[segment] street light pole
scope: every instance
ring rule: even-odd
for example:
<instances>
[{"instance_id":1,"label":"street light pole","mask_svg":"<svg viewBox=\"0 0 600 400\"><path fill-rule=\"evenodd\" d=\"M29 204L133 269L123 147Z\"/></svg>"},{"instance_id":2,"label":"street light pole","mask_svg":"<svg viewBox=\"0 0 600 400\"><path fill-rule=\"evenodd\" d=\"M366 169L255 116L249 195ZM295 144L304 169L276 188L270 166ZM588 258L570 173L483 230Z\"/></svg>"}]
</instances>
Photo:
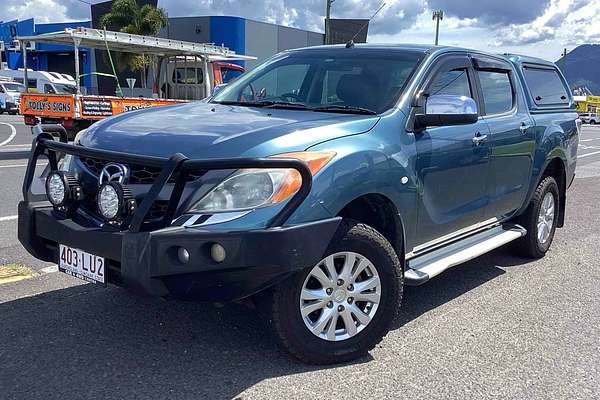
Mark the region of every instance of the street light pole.
<instances>
[{"instance_id":1,"label":"street light pole","mask_svg":"<svg viewBox=\"0 0 600 400\"><path fill-rule=\"evenodd\" d=\"M433 13L432 19L436 21L435 41L435 45L437 46L439 42L439 24L440 22L443 18L444 14L443 10L434 10Z\"/></svg>"},{"instance_id":2,"label":"street light pole","mask_svg":"<svg viewBox=\"0 0 600 400\"><path fill-rule=\"evenodd\" d=\"M330 26L330 22L331 6L335 0L326 0L326 6L325 27L325 44L330 44L331 40Z\"/></svg>"}]
</instances>

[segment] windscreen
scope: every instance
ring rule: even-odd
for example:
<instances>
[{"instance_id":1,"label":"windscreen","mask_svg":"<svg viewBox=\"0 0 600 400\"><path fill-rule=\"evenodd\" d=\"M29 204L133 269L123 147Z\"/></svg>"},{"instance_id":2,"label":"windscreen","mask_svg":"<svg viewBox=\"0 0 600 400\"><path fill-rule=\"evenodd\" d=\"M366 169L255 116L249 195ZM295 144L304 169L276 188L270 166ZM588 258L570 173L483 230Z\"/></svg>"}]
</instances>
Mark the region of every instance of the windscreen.
<instances>
[{"instance_id":1,"label":"windscreen","mask_svg":"<svg viewBox=\"0 0 600 400\"><path fill-rule=\"evenodd\" d=\"M14 92L18 92L22 93L26 90L25 89L24 85L13 83L4 83L3 85L6 91Z\"/></svg>"},{"instance_id":2,"label":"windscreen","mask_svg":"<svg viewBox=\"0 0 600 400\"><path fill-rule=\"evenodd\" d=\"M64 94L76 94L77 88L76 90L76 86L72 85L60 84L53 84L56 89L57 93Z\"/></svg>"},{"instance_id":3,"label":"windscreen","mask_svg":"<svg viewBox=\"0 0 600 400\"><path fill-rule=\"evenodd\" d=\"M222 103L236 103L240 105L258 105L262 103L289 103L304 107L308 110L359 109L380 113L392 107L400 95L406 83L422 57L421 53L392 51L355 52L351 50L337 49L331 52L317 51L301 51L286 53L275 57L253 70L245 74L214 96L211 102Z\"/></svg>"}]
</instances>

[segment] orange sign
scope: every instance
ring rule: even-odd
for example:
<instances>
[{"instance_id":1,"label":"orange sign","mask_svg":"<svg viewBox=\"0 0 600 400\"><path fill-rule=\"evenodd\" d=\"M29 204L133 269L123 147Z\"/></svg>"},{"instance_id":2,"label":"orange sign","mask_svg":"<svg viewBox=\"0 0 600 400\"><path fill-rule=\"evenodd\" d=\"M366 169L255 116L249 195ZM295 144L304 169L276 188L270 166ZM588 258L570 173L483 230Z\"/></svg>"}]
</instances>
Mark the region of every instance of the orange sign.
<instances>
[{"instance_id":1,"label":"orange sign","mask_svg":"<svg viewBox=\"0 0 600 400\"><path fill-rule=\"evenodd\" d=\"M31 93L23 94L20 106L20 113L23 115L27 115L53 117L61 118L62 117L72 118L74 113L74 97L70 95L35 94Z\"/></svg>"}]
</instances>

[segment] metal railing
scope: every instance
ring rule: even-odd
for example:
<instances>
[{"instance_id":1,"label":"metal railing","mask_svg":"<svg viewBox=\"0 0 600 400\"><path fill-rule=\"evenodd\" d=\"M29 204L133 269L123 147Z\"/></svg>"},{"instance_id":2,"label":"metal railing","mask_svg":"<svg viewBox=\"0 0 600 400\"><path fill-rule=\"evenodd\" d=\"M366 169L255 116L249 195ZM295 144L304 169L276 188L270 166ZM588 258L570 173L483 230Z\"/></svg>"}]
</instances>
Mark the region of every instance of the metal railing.
<instances>
[{"instance_id":1,"label":"metal railing","mask_svg":"<svg viewBox=\"0 0 600 400\"><path fill-rule=\"evenodd\" d=\"M295 169L300 175L302 180L300 188L284 205L281 209L267 224L267 228L282 226L309 195L312 185L312 174L306 163L298 159L284 158L238 158L216 159L190 159L180 153L176 153L167 158L88 148L82 146L66 143L66 130L60 125L39 124L33 128L34 138L22 189L25 202L30 200L30 189L34 178L37 161L40 155L45 155L48 159L51 170L58 170L58 162L63 155L69 154L74 156L96 158L112 162L142 165L161 168L161 172L136 210L123 225L129 232L141 232L144 220L162 189L174 177L174 182L165 215L160 224L151 226L156 230L170 225L173 220L182 196L189 173L201 171L251 168L264 169L268 168L281 169ZM59 133L62 141L56 141L50 132Z\"/></svg>"}]
</instances>

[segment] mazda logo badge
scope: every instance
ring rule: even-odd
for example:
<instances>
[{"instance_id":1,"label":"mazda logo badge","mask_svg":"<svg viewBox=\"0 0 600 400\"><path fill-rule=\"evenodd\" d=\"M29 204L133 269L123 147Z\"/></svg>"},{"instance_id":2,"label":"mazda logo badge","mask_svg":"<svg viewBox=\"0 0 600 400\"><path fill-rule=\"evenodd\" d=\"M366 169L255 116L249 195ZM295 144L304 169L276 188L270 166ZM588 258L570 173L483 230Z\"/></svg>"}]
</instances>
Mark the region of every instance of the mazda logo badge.
<instances>
[{"instance_id":1,"label":"mazda logo badge","mask_svg":"<svg viewBox=\"0 0 600 400\"><path fill-rule=\"evenodd\" d=\"M98 184L101 185L106 182L112 182L125 183L129 176L129 168L123 164L113 163L108 163L103 168L98 179Z\"/></svg>"}]
</instances>

